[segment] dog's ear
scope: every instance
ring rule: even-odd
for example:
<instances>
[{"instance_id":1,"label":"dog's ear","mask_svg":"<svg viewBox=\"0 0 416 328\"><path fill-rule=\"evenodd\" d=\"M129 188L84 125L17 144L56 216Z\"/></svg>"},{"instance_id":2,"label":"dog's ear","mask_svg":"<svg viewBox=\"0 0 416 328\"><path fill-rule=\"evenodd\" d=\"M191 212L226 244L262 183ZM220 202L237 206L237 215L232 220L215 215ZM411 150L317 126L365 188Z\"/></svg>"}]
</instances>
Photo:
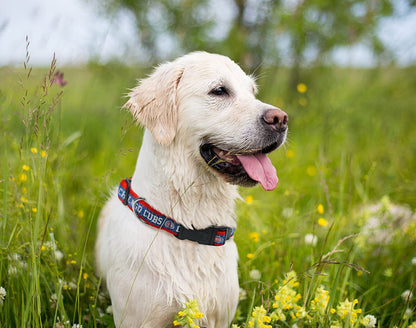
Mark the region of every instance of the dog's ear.
<instances>
[{"instance_id":1,"label":"dog's ear","mask_svg":"<svg viewBox=\"0 0 416 328\"><path fill-rule=\"evenodd\" d=\"M167 63L160 66L147 78L141 81L140 84L129 93L129 99L123 107L130 109L134 117L151 132L153 136L160 144L167 145L172 142L176 134L178 117L177 88L183 73L183 68L178 68L174 63Z\"/></svg>"}]
</instances>

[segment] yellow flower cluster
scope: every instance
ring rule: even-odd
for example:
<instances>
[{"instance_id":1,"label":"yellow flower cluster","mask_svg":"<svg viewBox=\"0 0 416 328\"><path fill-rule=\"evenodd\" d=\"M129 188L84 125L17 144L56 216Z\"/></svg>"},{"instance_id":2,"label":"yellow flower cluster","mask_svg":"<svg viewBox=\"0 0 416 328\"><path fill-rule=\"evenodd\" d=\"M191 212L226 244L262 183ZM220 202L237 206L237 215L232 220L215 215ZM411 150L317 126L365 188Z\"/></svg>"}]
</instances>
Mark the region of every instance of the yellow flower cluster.
<instances>
[{"instance_id":1,"label":"yellow flower cluster","mask_svg":"<svg viewBox=\"0 0 416 328\"><path fill-rule=\"evenodd\" d=\"M190 301L185 303L185 305L175 316L173 323L174 326L179 326L191 328L199 328L199 326L194 322L196 322L203 317L203 313L200 312L198 308L198 304L197 300L192 300Z\"/></svg>"},{"instance_id":2,"label":"yellow flower cluster","mask_svg":"<svg viewBox=\"0 0 416 328\"><path fill-rule=\"evenodd\" d=\"M248 322L248 327L257 328L271 328L271 323L274 324L280 322L286 325L294 325L299 324L307 326L319 326L325 323L325 326L333 328L339 328L347 326L356 326L360 325L373 328L376 326L377 319L373 315L368 315L363 318L361 316L362 310L354 307L359 303L356 299L351 302L347 299L334 308L329 309L328 306L330 298L329 292L322 286L317 288L307 308L298 304L302 297L297 291L299 284L296 272L292 271L285 275L285 279L276 291L275 300L272 304L272 311L269 315L263 305L255 307ZM236 324L232 328L239 328Z\"/></svg>"},{"instance_id":3,"label":"yellow flower cluster","mask_svg":"<svg viewBox=\"0 0 416 328\"><path fill-rule=\"evenodd\" d=\"M353 302L350 302L347 298L345 301L340 303L337 307L336 313L343 320L347 318L349 319L351 324L353 324L357 321L358 317L358 314L361 314L362 310L360 309L354 309L355 305L358 304L358 300L356 299L355 298Z\"/></svg>"},{"instance_id":4,"label":"yellow flower cluster","mask_svg":"<svg viewBox=\"0 0 416 328\"><path fill-rule=\"evenodd\" d=\"M322 217L318 219L318 224L323 227L327 226L328 225L328 221L324 218ZM317 208L317 210L319 214L323 214L324 212L324 206L321 204L319 204Z\"/></svg>"},{"instance_id":5,"label":"yellow flower cluster","mask_svg":"<svg viewBox=\"0 0 416 328\"><path fill-rule=\"evenodd\" d=\"M259 328L272 328L272 326L268 324L271 322L271 317L267 315L266 316L267 312L263 306L262 305L254 308L251 316L248 322L248 327Z\"/></svg>"},{"instance_id":6,"label":"yellow flower cluster","mask_svg":"<svg viewBox=\"0 0 416 328\"><path fill-rule=\"evenodd\" d=\"M38 153L38 149L34 147L30 148L30 150L33 154L37 154ZM41 150L41 152L40 153L42 158L46 157L47 154L45 150Z\"/></svg>"},{"instance_id":7,"label":"yellow flower cluster","mask_svg":"<svg viewBox=\"0 0 416 328\"><path fill-rule=\"evenodd\" d=\"M329 300L329 291L325 290L323 286L321 286L316 290L315 297L311 302L311 310L316 313L320 315L325 315L325 313Z\"/></svg>"},{"instance_id":8,"label":"yellow flower cluster","mask_svg":"<svg viewBox=\"0 0 416 328\"><path fill-rule=\"evenodd\" d=\"M290 319L294 319L306 317L306 313L305 309L297 304L301 298L301 294L297 293L296 289L299 285L299 281L298 283L297 278L296 272L292 271L287 273L283 282L283 284L278 290L275 296L275 301L272 306L274 310L271 315L271 318L275 321L286 321L286 315L290 315Z\"/></svg>"}]
</instances>

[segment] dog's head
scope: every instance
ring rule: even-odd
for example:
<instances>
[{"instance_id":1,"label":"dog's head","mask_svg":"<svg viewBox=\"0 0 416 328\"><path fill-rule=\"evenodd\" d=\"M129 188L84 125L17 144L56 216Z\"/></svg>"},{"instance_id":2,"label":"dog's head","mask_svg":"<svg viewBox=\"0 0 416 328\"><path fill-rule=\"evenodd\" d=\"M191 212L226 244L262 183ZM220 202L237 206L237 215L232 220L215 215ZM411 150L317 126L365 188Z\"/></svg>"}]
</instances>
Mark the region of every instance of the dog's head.
<instances>
[{"instance_id":1,"label":"dog's head","mask_svg":"<svg viewBox=\"0 0 416 328\"><path fill-rule=\"evenodd\" d=\"M202 52L195 52L159 66L149 77L145 79L129 94L130 98L124 107L130 108L135 118L149 130L156 141L167 147L173 143L180 143L187 147L190 158L210 168L210 172L220 176L230 183L246 186L252 186L259 182L267 190L275 189L278 181L275 170L266 154L274 150L284 143L286 138L288 117L286 113L276 107L263 103L255 98L257 89L253 78L245 74L238 65L226 57Z\"/></svg>"}]
</instances>

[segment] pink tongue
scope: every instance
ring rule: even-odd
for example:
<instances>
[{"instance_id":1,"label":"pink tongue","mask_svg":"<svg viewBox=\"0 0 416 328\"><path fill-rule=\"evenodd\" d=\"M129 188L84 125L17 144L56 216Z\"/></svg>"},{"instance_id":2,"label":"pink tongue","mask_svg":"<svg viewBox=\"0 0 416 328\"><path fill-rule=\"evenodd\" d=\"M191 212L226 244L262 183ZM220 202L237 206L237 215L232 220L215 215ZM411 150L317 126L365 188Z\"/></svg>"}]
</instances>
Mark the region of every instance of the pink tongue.
<instances>
[{"instance_id":1,"label":"pink tongue","mask_svg":"<svg viewBox=\"0 0 416 328\"><path fill-rule=\"evenodd\" d=\"M278 179L275 168L266 154L260 153L245 155L237 155L237 157L240 161L248 175L254 180L259 182L265 190L269 191L275 189L278 183Z\"/></svg>"}]
</instances>

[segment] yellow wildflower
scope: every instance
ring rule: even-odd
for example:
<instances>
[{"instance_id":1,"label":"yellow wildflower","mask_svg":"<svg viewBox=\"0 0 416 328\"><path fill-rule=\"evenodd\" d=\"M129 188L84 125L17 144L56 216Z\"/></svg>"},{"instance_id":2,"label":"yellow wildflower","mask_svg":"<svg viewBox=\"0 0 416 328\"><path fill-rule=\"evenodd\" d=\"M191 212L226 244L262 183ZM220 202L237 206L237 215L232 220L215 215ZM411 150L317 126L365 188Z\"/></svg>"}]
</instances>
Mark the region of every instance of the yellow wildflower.
<instances>
[{"instance_id":1,"label":"yellow wildflower","mask_svg":"<svg viewBox=\"0 0 416 328\"><path fill-rule=\"evenodd\" d=\"M328 222L328 221L323 218L319 218L318 221L318 223L319 225L324 227L327 226Z\"/></svg>"},{"instance_id":2,"label":"yellow wildflower","mask_svg":"<svg viewBox=\"0 0 416 328\"><path fill-rule=\"evenodd\" d=\"M288 150L286 153L286 157L289 158L293 158L295 154L293 150Z\"/></svg>"},{"instance_id":3,"label":"yellow wildflower","mask_svg":"<svg viewBox=\"0 0 416 328\"><path fill-rule=\"evenodd\" d=\"M33 147L29 150L34 154L36 154L38 152L37 148Z\"/></svg>"},{"instance_id":4,"label":"yellow wildflower","mask_svg":"<svg viewBox=\"0 0 416 328\"><path fill-rule=\"evenodd\" d=\"M247 205L248 204L252 204L253 200L253 196L252 195L248 195L245 200L246 200Z\"/></svg>"},{"instance_id":5,"label":"yellow wildflower","mask_svg":"<svg viewBox=\"0 0 416 328\"><path fill-rule=\"evenodd\" d=\"M41 156L42 158L46 157L47 154L46 151L42 150L41 152Z\"/></svg>"},{"instance_id":6,"label":"yellow wildflower","mask_svg":"<svg viewBox=\"0 0 416 328\"><path fill-rule=\"evenodd\" d=\"M321 204L319 204L317 208L317 210L319 214L323 214L324 212L324 206Z\"/></svg>"},{"instance_id":7,"label":"yellow wildflower","mask_svg":"<svg viewBox=\"0 0 416 328\"><path fill-rule=\"evenodd\" d=\"M254 254L252 253L248 253L247 256L248 259L253 259L254 258Z\"/></svg>"},{"instance_id":8,"label":"yellow wildflower","mask_svg":"<svg viewBox=\"0 0 416 328\"><path fill-rule=\"evenodd\" d=\"M255 242L258 242L259 240L259 233L257 232L253 232L249 234L249 239Z\"/></svg>"},{"instance_id":9,"label":"yellow wildflower","mask_svg":"<svg viewBox=\"0 0 416 328\"><path fill-rule=\"evenodd\" d=\"M83 273L83 278L85 281L88 277L88 273Z\"/></svg>"},{"instance_id":10,"label":"yellow wildflower","mask_svg":"<svg viewBox=\"0 0 416 328\"><path fill-rule=\"evenodd\" d=\"M32 212L34 213L37 213L37 208L32 208Z\"/></svg>"},{"instance_id":11,"label":"yellow wildflower","mask_svg":"<svg viewBox=\"0 0 416 328\"><path fill-rule=\"evenodd\" d=\"M307 86L303 83L299 83L297 86L297 91L300 93L305 93L307 90Z\"/></svg>"},{"instance_id":12,"label":"yellow wildflower","mask_svg":"<svg viewBox=\"0 0 416 328\"><path fill-rule=\"evenodd\" d=\"M19 176L19 181L22 182L26 182L27 180L27 175L25 173L21 173Z\"/></svg>"},{"instance_id":13,"label":"yellow wildflower","mask_svg":"<svg viewBox=\"0 0 416 328\"><path fill-rule=\"evenodd\" d=\"M24 171L29 171L30 169L31 168L27 165L23 165L22 168Z\"/></svg>"}]
</instances>

